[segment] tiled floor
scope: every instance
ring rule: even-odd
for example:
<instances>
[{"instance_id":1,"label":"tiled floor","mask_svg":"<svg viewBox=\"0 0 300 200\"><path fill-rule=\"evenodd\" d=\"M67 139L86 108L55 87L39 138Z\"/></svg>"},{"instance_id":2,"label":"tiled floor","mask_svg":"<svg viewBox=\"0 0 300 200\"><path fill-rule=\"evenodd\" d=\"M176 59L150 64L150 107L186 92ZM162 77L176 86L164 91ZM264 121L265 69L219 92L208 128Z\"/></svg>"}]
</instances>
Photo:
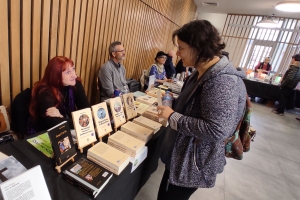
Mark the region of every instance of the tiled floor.
<instances>
[{"instance_id":1,"label":"tiled floor","mask_svg":"<svg viewBox=\"0 0 300 200\"><path fill-rule=\"evenodd\" d=\"M227 164L223 173L218 175L215 187L210 189L198 189L189 200L282 200L287 200L300 199L300 122L294 118L300 116L289 112L282 116L271 113L271 108L264 105L253 103L253 113L251 119L251 124L257 131L257 135L254 142L252 143L250 152L245 153L243 161L239 161L232 159L227 159ZM140 191L134 200L156 200L158 190L164 169L164 164L160 162L158 169L150 178L146 184Z\"/></svg>"}]
</instances>

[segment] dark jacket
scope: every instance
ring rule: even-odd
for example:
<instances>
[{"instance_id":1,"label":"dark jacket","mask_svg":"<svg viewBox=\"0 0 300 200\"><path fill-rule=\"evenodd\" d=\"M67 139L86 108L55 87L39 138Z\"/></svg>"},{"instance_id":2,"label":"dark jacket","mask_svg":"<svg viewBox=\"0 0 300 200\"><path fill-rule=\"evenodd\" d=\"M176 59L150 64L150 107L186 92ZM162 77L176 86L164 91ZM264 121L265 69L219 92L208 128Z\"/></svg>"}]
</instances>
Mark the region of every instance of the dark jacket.
<instances>
[{"instance_id":1,"label":"dark jacket","mask_svg":"<svg viewBox=\"0 0 300 200\"><path fill-rule=\"evenodd\" d=\"M168 54L167 59L164 65L164 67L166 72L166 76L168 79L172 78L172 76L176 73L174 65L172 60L172 56L169 56Z\"/></svg>"},{"instance_id":2,"label":"dark jacket","mask_svg":"<svg viewBox=\"0 0 300 200\"><path fill-rule=\"evenodd\" d=\"M281 87L291 88L294 89L297 85L300 80L300 66L292 65L291 65L284 75L281 83Z\"/></svg>"},{"instance_id":3,"label":"dark jacket","mask_svg":"<svg viewBox=\"0 0 300 200\"><path fill-rule=\"evenodd\" d=\"M226 163L225 154L225 147L224 140L233 134L242 115L246 99L246 89L242 79L246 74L242 71L237 71L224 55L220 61L210 68L203 76L198 84L193 90L185 104L186 108L183 114L176 112L172 113L169 120L170 127L178 132L177 139L174 146L171 158L170 173L169 179L171 184L183 187L200 188L209 188L215 186L216 175L222 172ZM197 76L198 73L196 69L191 76ZM187 84L186 88L188 88L189 81ZM196 140L200 142L195 144Z\"/></svg>"}]
</instances>

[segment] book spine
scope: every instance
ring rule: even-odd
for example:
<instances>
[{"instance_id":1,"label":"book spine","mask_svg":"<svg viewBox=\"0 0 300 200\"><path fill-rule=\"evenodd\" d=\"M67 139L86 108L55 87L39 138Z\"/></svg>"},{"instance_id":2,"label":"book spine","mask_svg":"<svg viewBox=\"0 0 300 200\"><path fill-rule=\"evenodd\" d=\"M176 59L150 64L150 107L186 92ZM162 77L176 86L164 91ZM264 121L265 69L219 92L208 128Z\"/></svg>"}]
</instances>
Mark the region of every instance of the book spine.
<instances>
[{"instance_id":1,"label":"book spine","mask_svg":"<svg viewBox=\"0 0 300 200\"><path fill-rule=\"evenodd\" d=\"M94 194L93 196L94 191L86 186L79 182L75 179L71 177L66 174L65 173L62 177L63 179L74 186L78 188L90 196L94 198Z\"/></svg>"}]
</instances>

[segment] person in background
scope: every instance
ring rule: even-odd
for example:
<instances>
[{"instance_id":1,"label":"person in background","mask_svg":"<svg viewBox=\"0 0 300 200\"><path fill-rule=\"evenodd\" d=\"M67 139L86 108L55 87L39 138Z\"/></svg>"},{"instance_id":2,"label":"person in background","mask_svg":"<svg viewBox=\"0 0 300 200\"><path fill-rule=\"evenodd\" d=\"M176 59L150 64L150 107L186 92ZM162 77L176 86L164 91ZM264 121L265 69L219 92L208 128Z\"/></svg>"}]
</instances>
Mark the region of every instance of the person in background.
<instances>
[{"instance_id":1,"label":"person in background","mask_svg":"<svg viewBox=\"0 0 300 200\"><path fill-rule=\"evenodd\" d=\"M110 59L104 64L101 67L98 74L98 79L100 82L100 101L102 102L107 99L115 97L114 96L114 91L117 90L121 91L125 90L126 87L127 89L126 78L126 70L124 66L123 67L122 62L125 58L125 50L122 44L118 41L113 41L109 46L109 53Z\"/></svg>"},{"instance_id":2,"label":"person in background","mask_svg":"<svg viewBox=\"0 0 300 200\"><path fill-rule=\"evenodd\" d=\"M258 72L258 69L262 70L262 73L266 74L270 74L269 73L272 69L272 67L270 63L269 64L270 60L270 57L265 57L264 60L264 62L261 62L256 65L258 66L255 66L255 72Z\"/></svg>"},{"instance_id":3,"label":"person in background","mask_svg":"<svg viewBox=\"0 0 300 200\"><path fill-rule=\"evenodd\" d=\"M185 73L185 77L183 78L187 78L189 75L190 74L192 73L193 69L194 68L188 67L183 66L183 63L181 58L176 65L176 76L179 72L179 74L182 74L183 71Z\"/></svg>"},{"instance_id":4,"label":"person in background","mask_svg":"<svg viewBox=\"0 0 300 200\"><path fill-rule=\"evenodd\" d=\"M183 66L193 66L195 69L187 79L178 98L174 100L172 108L165 106L158 106L158 117L168 120L169 124L166 130L161 156L161 160L165 163L165 171L160 186L157 200L171 200L175 199L186 200L199 188L210 188L214 187L217 174L222 173L226 163L225 154L225 145L224 140L233 135L240 120L243 115L246 101L246 89L242 79L245 77L245 72L237 70L229 61L226 56L221 56L221 50L225 48L225 44L221 40L219 33L215 27L207 20L194 20L174 32L172 36L174 45L176 36L177 38L178 50L176 55L182 58Z\"/></svg>"},{"instance_id":5,"label":"person in background","mask_svg":"<svg viewBox=\"0 0 300 200\"><path fill-rule=\"evenodd\" d=\"M291 64L289 68L285 73L281 81L280 90L280 95L279 104L277 108L278 109L273 109L272 112L281 116L285 115L284 114L284 111L288 101L291 101L294 96L294 89L297 85L300 80L300 54L295 54L297 55L292 56L292 59Z\"/></svg>"},{"instance_id":6,"label":"person in background","mask_svg":"<svg viewBox=\"0 0 300 200\"><path fill-rule=\"evenodd\" d=\"M77 77L73 61L66 57L62 56L57 56L50 60L45 70L43 78L36 83L32 91L32 96L29 108L30 116L31 116L28 123L28 131L27 135L30 135L40 131L46 130L64 121L69 123L70 128L73 128L73 123L71 113L73 111L90 107L90 105L79 77Z\"/></svg>"},{"instance_id":7,"label":"person in background","mask_svg":"<svg viewBox=\"0 0 300 200\"><path fill-rule=\"evenodd\" d=\"M150 69L148 71L148 78L149 80L149 76L154 75L155 77L155 81L154 86L157 86L164 83L165 82L172 82L172 79L168 79L166 76L166 72L164 66L165 62L167 58L167 54L162 51L159 51L156 55L155 59L155 63L151 65ZM148 87L149 81L150 80L146 81L145 88L146 90Z\"/></svg>"},{"instance_id":8,"label":"person in background","mask_svg":"<svg viewBox=\"0 0 300 200\"><path fill-rule=\"evenodd\" d=\"M167 59L164 65L166 73L167 80L168 79L172 79L172 78L175 74L176 72L175 67L173 63L173 57L174 59L176 55L175 51L169 51L168 56L167 54Z\"/></svg>"}]
</instances>

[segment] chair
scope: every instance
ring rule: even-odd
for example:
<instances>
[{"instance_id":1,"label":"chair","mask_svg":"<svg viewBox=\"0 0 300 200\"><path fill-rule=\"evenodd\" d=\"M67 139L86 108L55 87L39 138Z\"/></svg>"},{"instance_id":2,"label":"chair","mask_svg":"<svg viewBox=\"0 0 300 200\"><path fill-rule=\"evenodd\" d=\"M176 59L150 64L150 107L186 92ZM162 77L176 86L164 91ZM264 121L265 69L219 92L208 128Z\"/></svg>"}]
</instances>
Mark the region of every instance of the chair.
<instances>
[{"instance_id":1,"label":"chair","mask_svg":"<svg viewBox=\"0 0 300 200\"><path fill-rule=\"evenodd\" d=\"M27 122L30 116L29 111L29 107L31 99L31 90L32 89L28 88L18 94L14 99L11 106L11 130L13 130L19 137L24 138L27 134Z\"/></svg>"}]
</instances>

